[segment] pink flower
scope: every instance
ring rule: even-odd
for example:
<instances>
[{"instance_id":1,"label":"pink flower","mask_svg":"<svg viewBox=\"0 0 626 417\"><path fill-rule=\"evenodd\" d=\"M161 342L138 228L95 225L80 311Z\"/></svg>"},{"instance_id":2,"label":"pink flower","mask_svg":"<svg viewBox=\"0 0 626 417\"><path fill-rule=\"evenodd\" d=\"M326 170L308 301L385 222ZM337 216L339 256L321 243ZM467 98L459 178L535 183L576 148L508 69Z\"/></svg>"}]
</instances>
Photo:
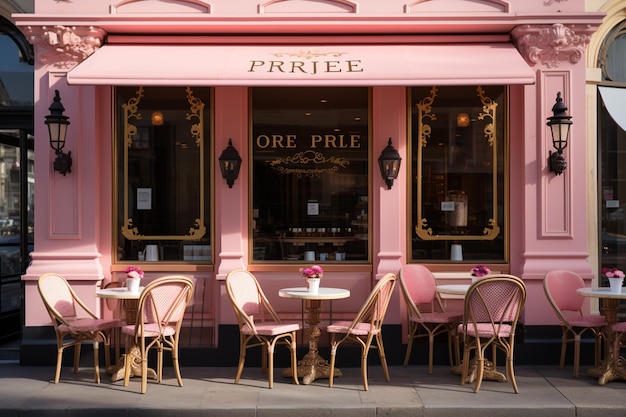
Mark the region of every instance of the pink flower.
<instances>
[{"instance_id":1,"label":"pink flower","mask_svg":"<svg viewBox=\"0 0 626 417\"><path fill-rule=\"evenodd\" d=\"M624 278L625 276L624 272L615 267L613 268L609 268L603 267L601 271L602 275L606 276L608 278Z\"/></svg>"},{"instance_id":2,"label":"pink flower","mask_svg":"<svg viewBox=\"0 0 626 417\"><path fill-rule=\"evenodd\" d=\"M487 275L491 272L489 268L487 266L483 265L478 265L471 269L471 275L477 277L483 277Z\"/></svg>"},{"instance_id":3,"label":"pink flower","mask_svg":"<svg viewBox=\"0 0 626 417\"><path fill-rule=\"evenodd\" d=\"M127 273L127 277L132 278L143 278L144 274L144 272L139 268L134 266L130 266L126 268L125 272Z\"/></svg>"},{"instance_id":4,"label":"pink flower","mask_svg":"<svg viewBox=\"0 0 626 417\"><path fill-rule=\"evenodd\" d=\"M320 278L323 276L323 268L318 265L312 265L312 266L305 268L301 268L300 271L302 273L304 277L309 278L317 277Z\"/></svg>"}]
</instances>

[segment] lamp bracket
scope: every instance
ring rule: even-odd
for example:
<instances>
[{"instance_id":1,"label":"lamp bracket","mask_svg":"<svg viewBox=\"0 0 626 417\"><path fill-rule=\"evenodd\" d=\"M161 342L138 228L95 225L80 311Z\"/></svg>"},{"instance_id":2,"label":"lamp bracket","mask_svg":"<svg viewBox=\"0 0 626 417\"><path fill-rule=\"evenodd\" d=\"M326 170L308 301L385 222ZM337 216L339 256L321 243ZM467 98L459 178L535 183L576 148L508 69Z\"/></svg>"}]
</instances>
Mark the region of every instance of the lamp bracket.
<instances>
[{"instance_id":1,"label":"lamp bracket","mask_svg":"<svg viewBox=\"0 0 626 417\"><path fill-rule=\"evenodd\" d=\"M57 157L53 163L53 167L54 171L61 173L64 177L67 173L71 173L72 164L73 162L71 156L71 150L67 154L58 149L55 153L56 153Z\"/></svg>"},{"instance_id":2,"label":"lamp bracket","mask_svg":"<svg viewBox=\"0 0 626 417\"><path fill-rule=\"evenodd\" d=\"M548 162L549 170L555 173L555 175L560 175L564 172L567 167L567 162L565 158L561 152L554 152L549 151L549 155Z\"/></svg>"}]
</instances>

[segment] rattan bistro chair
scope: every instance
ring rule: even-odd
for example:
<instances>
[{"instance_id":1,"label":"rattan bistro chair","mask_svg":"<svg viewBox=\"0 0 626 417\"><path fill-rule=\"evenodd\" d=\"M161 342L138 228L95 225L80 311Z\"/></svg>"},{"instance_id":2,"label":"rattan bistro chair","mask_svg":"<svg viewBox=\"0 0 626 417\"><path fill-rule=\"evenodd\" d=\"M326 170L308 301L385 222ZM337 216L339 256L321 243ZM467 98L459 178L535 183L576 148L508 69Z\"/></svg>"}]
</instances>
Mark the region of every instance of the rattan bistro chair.
<instances>
[{"instance_id":1,"label":"rattan bistro chair","mask_svg":"<svg viewBox=\"0 0 626 417\"><path fill-rule=\"evenodd\" d=\"M436 289L436 280L430 270L423 265L411 264L403 267L399 273L400 285L407 309L408 343L403 366L407 366L410 358L413 342L420 337L427 337L429 346L428 367L428 373L432 374L433 360L434 338L440 334L447 334L449 359L451 366L460 363L460 357L457 330L457 326L462 320L462 314L458 312L446 312L443 304ZM452 341L453 337L455 342L455 362L452 355ZM420 311L421 305L429 305L429 311L425 312Z\"/></svg>"},{"instance_id":2,"label":"rattan bistro chair","mask_svg":"<svg viewBox=\"0 0 626 417\"><path fill-rule=\"evenodd\" d=\"M515 393L520 393L515 378L513 363L516 326L526 298L526 290L524 282L519 278L512 275L502 274L488 276L477 281L471 285L465 297L463 322L459 327L459 333L463 335L464 348L461 384L465 384L469 372L470 352L474 349L477 366L476 384L473 392L478 392L481 386L484 370L485 352L488 347L492 347L492 359L494 371L496 367L496 354L498 349L504 351L506 356L506 376L511 382Z\"/></svg>"},{"instance_id":3,"label":"rattan bistro chair","mask_svg":"<svg viewBox=\"0 0 626 417\"><path fill-rule=\"evenodd\" d=\"M106 367L110 366L110 339L112 330L120 325L120 321L116 319L100 319L81 301L65 278L55 273L47 273L38 278L38 290L51 319L56 334L57 344L57 359L54 383L59 383L64 349L74 346L74 360L73 365L74 373L77 373L80 358L81 344L86 341L93 342L95 382L100 383L99 360L99 343L103 341L105 348L105 357ZM72 340L64 340L69 336Z\"/></svg>"},{"instance_id":4,"label":"rattan bistro chair","mask_svg":"<svg viewBox=\"0 0 626 417\"><path fill-rule=\"evenodd\" d=\"M546 296L559 319L562 329L562 343L560 361L560 369L564 368L566 352L568 342L574 342L574 376L579 377L580 350L581 336L587 332L591 332L595 338L595 365L599 365L601 353L602 329L607 325L606 318L600 315L585 316L581 309L585 298L577 293L577 289L584 287L584 281L581 276L572 271L562 270L554 270L545 274L543 284Z\"/></svg>"},{"instance_id":5,"label":"rattan bistro chair","mask_svg":"<svg viewBox=\"0 0 626 417\"><path fill-rule=\"evenodd\" d=\"M147 381L148 369L147 364L149 350L153 348L157 349L157 382L161 383L163 368L163 351L170 351L177 381L179 386L183 386L178 357L179 336L186 308L193 296L194 288L193 280L184 276L172 275L158 278L145 286L139 297L136 323L122 326L122 332L129 337L134 338L134 344L139 348L141 363L141 394L145 393L147 389ZM128 386L130 377L132 360L128 358L125 362L124 386Z\"/></svg>"},{"instance_id":6,"label":"rattan bistro chair","mask_svg":"<svg viewBox=\"0 0 626 417\"><path fill-rule=\"evenodd\" d=\"M361 347L361 371L364 390L368 391L367 362L369 349L377 349L386 382L390 381L382 337L382 326L390 299L393 293L396 281L396 274L389 273L378 281L353 321L342 321L334 322L327 326L327 331L331 337L330 367L329 374L329 387L332 387L337 349L346 340L356 341Z\"/></svg>"},{"instance_id":7,"label":"rattan bistro chair","mask_svg":"<svg viewBox=\"0 0 626 417\"><path fill-rule=\"evenodd\" d=\"M301 329L300 323L288 323L282 322L277 314L270 304L254 275L244 270L234 270L227 275L226 282L227 292L238 321L240 334L239 359L235 383L239 383L243 371L247 349L262 346L262 372L269 370L268 380L269 388L273 388L274 358L275 347L279 344L287 345L291 355L291 365L294 383L298 385L296 347L296 332Z\"/></svg>"}]
</instances>

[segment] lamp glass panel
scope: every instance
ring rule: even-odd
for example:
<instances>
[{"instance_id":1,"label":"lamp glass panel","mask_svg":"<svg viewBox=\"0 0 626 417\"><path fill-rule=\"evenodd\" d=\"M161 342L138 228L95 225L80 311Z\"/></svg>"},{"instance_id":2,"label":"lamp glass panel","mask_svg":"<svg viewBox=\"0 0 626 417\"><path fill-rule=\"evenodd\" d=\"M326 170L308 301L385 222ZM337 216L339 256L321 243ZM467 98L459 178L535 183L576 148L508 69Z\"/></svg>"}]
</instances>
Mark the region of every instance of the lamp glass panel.
<instances>
[{"instance_id":1,"label":"lamp glass panel","mask_svg":"<svg viewBox=\"0 0 626 417\"><path fill-rule=\"evenodd\" d=\"M55 150L62 150L65 145L65 141L67 130L67 125L60 123L50 123L48 126L49 130L49 134L51 147Z\"/></svg>"}]
</instances>

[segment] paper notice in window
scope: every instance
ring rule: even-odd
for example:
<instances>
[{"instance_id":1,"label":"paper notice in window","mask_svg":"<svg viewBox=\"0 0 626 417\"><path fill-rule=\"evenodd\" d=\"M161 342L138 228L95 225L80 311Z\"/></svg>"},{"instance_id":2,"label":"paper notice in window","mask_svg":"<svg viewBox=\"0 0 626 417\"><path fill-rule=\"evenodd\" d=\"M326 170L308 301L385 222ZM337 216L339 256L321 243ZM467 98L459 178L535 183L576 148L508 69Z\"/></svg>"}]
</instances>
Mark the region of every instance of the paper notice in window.
<instances>
[{"instance_id":1,"label":"paper notice in window","mask_svg":"<svg viewBox=\"0 0 626 417\"><path fill-rule=\"evenodd\" d=\"M137 210L151 210L151 196L152 192L151 188L137 188Z\"/></svg>"}]
</instances>

